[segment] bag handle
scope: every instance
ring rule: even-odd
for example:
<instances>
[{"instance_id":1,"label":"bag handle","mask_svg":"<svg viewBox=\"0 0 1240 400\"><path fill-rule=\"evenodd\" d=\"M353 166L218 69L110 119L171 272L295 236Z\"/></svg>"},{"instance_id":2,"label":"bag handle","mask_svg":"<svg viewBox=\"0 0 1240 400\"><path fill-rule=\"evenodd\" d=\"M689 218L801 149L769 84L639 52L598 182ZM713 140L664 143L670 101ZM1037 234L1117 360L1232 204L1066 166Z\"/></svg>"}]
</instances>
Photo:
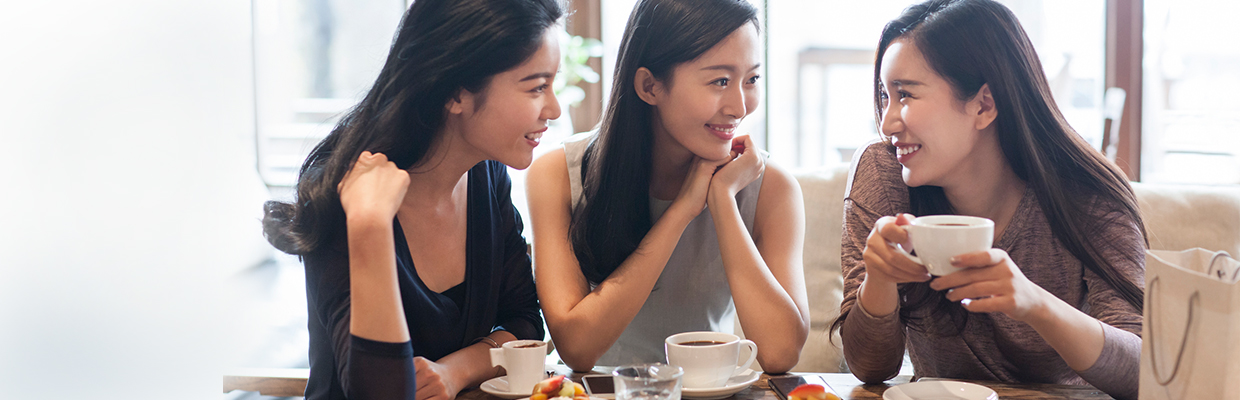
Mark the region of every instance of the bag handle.
<instances>
[{"instance_id":1,"label":"bag handle","mask_svg":"<svg viewBox=\"0 0 1240 400\"><path fill-rule=\"evenodd\" d=\"M1166 386L1176 377L1183 358L1189 336L1189 332L1192 326L1195 304L1200 302L1200 292L1195 290L1189 299L1188 316L1182 339L1179 348L1172 371L1168 377L1164 380L1159 372L1157 358L1155 333L1158 325L1154 320L1154 313L1151 308L1149 321L1150 327L1148 335L1151 343L1150 348L1151 369L1158 384L1162 386ZM1154 292L1160 281L1159 276L1155 276L1151 281L1149 287L1150 295L1146 299L1155 298Z\"/></svg>"},{"instance_id":2,"label":"bag handle","mask_svg":"<svg viewBox=\"0 0 1240 400\"><path fill-rule=\"evenodd\" d=\"M1240 276L1240 268L1237 268L1232 274L1232 278L1227 279L1225 271L1221 268L1215 270L1214 267L1215 263L1221 258L1225 257L1229 259L1236 260L1225 251L1220 251L1211 258L1207 269L1213 271L1217 278L1225 282L1235 282Z\"/></svg>"}]
</instances>

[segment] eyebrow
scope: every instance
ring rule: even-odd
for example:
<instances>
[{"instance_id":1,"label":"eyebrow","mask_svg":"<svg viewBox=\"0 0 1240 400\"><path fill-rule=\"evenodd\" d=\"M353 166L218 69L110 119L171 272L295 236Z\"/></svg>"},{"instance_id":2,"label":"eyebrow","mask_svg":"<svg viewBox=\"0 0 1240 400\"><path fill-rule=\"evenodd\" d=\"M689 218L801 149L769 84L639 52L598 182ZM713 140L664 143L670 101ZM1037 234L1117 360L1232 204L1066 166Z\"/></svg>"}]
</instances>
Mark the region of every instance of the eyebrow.
<instances>
[{"instance_id":1,"label":"eyebrow","mask_svg":"<svg viewBox=\"0 0 1240 400\"><path fill-rule=\"evenodd\" d=\"M714 66L709 66L701 68L700 70L721 70L729 72L736 72L736 68L731 65L712 65ZM752 71L757 69L761 66L761 62L751 67L748 71Z\"/></svg>"},{"instance_id":2,"label":"eyebrow","mask_svg":"<svg viewBox=\"0 0 1240 400\"><path fill-rule=\"evenodd\" d=\"M895 80L891 82L891 86L900 86L904 87L911 86L924 86L925 84L921 82L917 81L909 80Z\"/></svg>"},{"instance_id":3,"label":"eyebrow","mask_svg":"<svg viewBox=\"0 0 1240 400\"><path fill-rule=\"evenodd\" d=\"M519 82L523 82L527 81L541 78L550 79L553 77L553 73L547 72L541 72L539 73L532 74L521 79Z\"/></svg>"}]
</instances>

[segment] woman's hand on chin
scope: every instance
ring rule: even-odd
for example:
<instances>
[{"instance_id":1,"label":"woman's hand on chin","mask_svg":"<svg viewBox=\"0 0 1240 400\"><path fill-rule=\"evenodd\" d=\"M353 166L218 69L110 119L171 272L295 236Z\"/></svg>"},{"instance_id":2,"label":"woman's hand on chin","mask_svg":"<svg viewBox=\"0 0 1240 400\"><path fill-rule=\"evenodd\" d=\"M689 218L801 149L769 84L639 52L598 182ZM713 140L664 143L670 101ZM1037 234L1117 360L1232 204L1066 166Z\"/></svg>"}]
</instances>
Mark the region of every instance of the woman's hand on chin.
<instances>
[{"instance_id":1,"label":"woman's hand on chin","mask_svg":"<svg viewBox=\"0 0 1240 400\"><path fill-rule=\"evenodd\" d=\"M711 197L722 196L733 199L739 191L762 176L765 169L765 161L749 135L742 135L733 138L734 150L730 152L730 161L726 161L714 174L710 184ZM738 154L737 149L741 150Z\"/></svg>"},{"instance_id":2,"label":"woman's hand on chin","mask_svg":"<svg viewBox=\"0 0 1240 400\"><path fill-rule=\"evenodd\" d=\"M695 157L691 167L683 182L678 194L665 214L680 215L685 218L685 222L697 217L707 205L707 199L712 183L712 176L719 167L729 162L727 159L715 161Z\"/></svg>"}]
</instances>

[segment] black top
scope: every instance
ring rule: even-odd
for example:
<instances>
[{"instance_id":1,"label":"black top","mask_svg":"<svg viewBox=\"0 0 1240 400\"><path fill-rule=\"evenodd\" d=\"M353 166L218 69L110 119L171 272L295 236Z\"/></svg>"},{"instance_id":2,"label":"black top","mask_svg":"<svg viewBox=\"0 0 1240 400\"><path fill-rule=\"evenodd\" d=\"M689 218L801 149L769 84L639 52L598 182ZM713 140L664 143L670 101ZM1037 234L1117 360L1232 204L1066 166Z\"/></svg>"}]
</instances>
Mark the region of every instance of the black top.
<instances>
[{"instance_id":1,"label":"black top","mask_svg":"<svg viewBox=\"0 0 1240 400\"><path fill-rule=\"evenodd\" d=\"M411 342L399 343L376 342L349 334L350 303L347 243L344 235L333 245L305 256L310 342L309 356L311 372L306 391L306 399L414 399L416 389L412 357L421 356L433 361L463 348L496 330L507 330L519 339L543 339L544 332L520 215L511 203L511 181L503 164L486 160L468 171L466 269L465 282L442 293L432 292L418 277L399 220L394 223L397 276L401 298L411 336Z\"/></svg>"}]
</instances>

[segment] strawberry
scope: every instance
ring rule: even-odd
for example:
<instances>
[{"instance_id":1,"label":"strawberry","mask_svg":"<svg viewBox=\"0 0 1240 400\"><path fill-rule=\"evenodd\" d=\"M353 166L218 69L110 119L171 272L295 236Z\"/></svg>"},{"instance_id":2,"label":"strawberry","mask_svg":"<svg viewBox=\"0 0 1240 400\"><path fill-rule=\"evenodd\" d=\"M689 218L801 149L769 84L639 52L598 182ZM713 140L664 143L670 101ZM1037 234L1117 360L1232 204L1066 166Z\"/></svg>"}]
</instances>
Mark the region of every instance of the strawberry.
<instances>
[{"instance_id":1,"label":"strawberry","mask_svg":"<svg viewBox=\"0 0 1240 400\"><path fill-rule=\"evenodd\" d=\"M839 400L840 398L833 393L829 393L822 385L812 384L802 384L791 391L788 395L788 400Z\"/></svg>"}]
</instances>

